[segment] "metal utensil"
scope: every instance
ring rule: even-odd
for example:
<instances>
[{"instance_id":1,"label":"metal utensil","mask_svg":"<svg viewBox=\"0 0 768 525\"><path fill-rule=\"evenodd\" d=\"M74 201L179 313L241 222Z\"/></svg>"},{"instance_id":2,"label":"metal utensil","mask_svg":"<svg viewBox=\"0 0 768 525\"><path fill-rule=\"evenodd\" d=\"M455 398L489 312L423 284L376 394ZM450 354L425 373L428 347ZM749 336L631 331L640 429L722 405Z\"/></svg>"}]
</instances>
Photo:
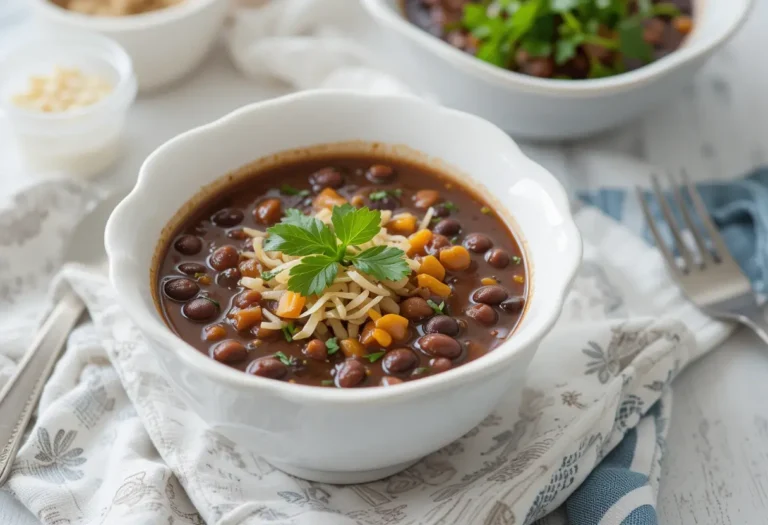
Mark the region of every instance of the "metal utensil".
<instances>
[{"instance_id":1,"label":"metal utensil","mask_svg":"<svg viewBox=\"0 0 768 525\"><path fill-rule=\"evenodd\" d=\"M679 185L673 176L669 176L672 193L672 200L677 207L692 238L691 242L685 243L683 230L673 212L669 200L663 192L656 176L652 178L653 193L660 205L663 216L672 234L673 246L667 245L651 212L642 190L637 187L637 193L647 222L658 247L662 253L672 276L689 299L704 312L712 317L738 322L747 326L768 344L768 324L752 290L750 282L730 253L723 239L711 218L694 184L683 174L683 184ZM675 249L679 257L674 256Z\"/></svg>"},{"instance_id":2,"label":"metal utensil","mask_svg":"<svg viewBox=\"0 0 768 525\"><path fill-rule=\"evenodd\" d=\"M25 430L30 420L46 382L66 342L68 336L85 309L85 305L75 293L67 292L57 303L46 318L32 344L20 362L16 373L0 392L0 474L0 486L7 480ZM113 209L124 196L126 192L117 192L102 200L76 227L64 258L64 262L77 262L88 265L97 265L106 259L103 239L106 222Z\"/></svg>"}]
</instances>

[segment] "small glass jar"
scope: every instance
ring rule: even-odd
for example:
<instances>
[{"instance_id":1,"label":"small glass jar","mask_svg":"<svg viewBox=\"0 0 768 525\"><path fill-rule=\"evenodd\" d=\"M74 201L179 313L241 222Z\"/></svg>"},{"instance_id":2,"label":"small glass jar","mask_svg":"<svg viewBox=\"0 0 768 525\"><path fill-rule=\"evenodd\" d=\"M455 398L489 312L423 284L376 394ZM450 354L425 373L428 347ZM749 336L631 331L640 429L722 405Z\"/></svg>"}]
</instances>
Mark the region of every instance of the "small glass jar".
<instances>
[{"instance_id":1,"label":"small glass jar","mask_svg":"<svg viewBox=\"0 0 768 525\"><path fill-rule=\"evenodd\" d=\"M137 84L130 58L120 46L106 37L88 34L53 33L25 39L4 50L0 59L0 114L5 117L21 153L24 164L33 171L61 171L77 176L88 177L101 172L115 161L121 150L121 139L126 115L136 96ZM49 113L17 106L13 101L13 96L26 92L32 76L51 76L57 68L74 68L86 75L95 75L106 80L113 87L105 96L93 104Z\"/></svg>"}]
</instances>

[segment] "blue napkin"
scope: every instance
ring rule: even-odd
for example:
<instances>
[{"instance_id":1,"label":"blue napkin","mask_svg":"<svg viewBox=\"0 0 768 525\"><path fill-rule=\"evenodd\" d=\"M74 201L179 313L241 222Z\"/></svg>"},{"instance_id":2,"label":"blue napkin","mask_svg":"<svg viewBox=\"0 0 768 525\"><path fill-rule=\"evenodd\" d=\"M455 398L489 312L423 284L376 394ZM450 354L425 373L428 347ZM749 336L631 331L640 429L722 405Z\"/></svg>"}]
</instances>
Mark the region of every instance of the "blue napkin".
<instances>
[{"instance_id":1,"label":"blue napkin","mask_svg":"<svg viewBox=\"0 0 768 525\"><path fill-rule=\"evenodd\" d=\"M619 525L610 519L611 513L626 516L621 525L654 525L658 523L649 472L640 471L632 464L635 457L643 454L642 448L649 445L638 438L638 431L636 427L628 432L621 443L595 468L585 481L566 501L565 508L569 525ZM768 295L768 166L758 169L743 179L726 182L706 183L697 186L702 198L719 229L730 251L752 283L755 293ZM580 193L579 197L584 203L594 206L631 229L650 243L654 242L643 216L635 192L624 189L603 189ZM665 396L647 413L640 425L651 425L656 431L666 424ZM645 196L658 223L663 223L662 212L649 191ZM671 233L662 225L662 235L667 237L667 242L671 244ZM679 216L679 210L674 210L680 224L684 224ZM630 514L625 511L634 508Z\"/></svg>"}]
</instances>

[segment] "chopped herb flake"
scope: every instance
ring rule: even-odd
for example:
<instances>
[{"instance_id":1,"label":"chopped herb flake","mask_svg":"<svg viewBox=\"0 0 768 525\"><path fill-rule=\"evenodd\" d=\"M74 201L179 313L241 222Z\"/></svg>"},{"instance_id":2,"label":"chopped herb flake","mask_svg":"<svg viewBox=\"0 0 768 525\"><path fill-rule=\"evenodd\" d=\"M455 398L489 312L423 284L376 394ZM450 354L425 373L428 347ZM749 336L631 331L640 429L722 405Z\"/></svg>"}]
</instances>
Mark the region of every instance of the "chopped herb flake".
<instances>
[{"instance_id":1,"label":"chopped herb flake","mask_svg":"<svg viewBox=\"0 0 768 525\"><path fill-rule=\"evenodd\" d=\"M480 211L481 211L482 214L488 215L492 213L492 211L489 207L485 206L483 206Z\"/></svg>"},{"instance_id":2,"label":"chopped herb flake","mask_svg":"<svg viewBox=\"0 0 768 525\"><path fill-rule=\"evenodd\" d=\"M201 296L201 300L202 299L206 300L212 303L218 308L220 309L220 303L217 301L207 296Z\"/></svg>"},{"instance_id":3,"label":"chopped herb flake","mask_svg":"<svg viewBox=\"0 0 768 525\"><path fill-rule=\"evenodd\" d=\"M364 356L366 358L372 363L376 362L378 360L385 355L386 351L382 351Z\"/></svg>"},{"instance_id":4,"label":"chopped herb flake","mask_svg":"<svg viewBox=\"0 0 768 525\"><path fill-rule=\"evenodd\" d=\"M325 344L326 344L327 351L328 355L331 355L335 354L339 349L339 347L336 336L332 338L328 339Z\"/></svg>"},{"instance_id":5,"label":"chopped herb flake","mask_svg":"<svg viewBox=\"0 0 768 525\"><path fill-rule=\"evenodd\" d=\"M292 342L294 334L299 330L294 326L293 322L289 322L282 326L281 330L287 342Z\"/></svg>"},{"instance_id":6,"label":"chopped herb flake","mask_svg":"<svg viewBox=\"0 0 768 525\"><path fill-rule=\"evenodd\" d=\"M522 261L521 257L514 255L516 256L512 256L511 259L514 264L520 264Z\"/></svg>"},{"instance_id":7,"label":"chopped herb flake","mask_svg":"<svg viewBox=\"0 0 768 525\"><path fill-rule=\"evenodd\" d=\"M271 280L275 278L275 277L279 272L276 273L271 271L264 271L266 272L262 272L260 277L266 282Z\"/></svg>"},{"instance_id":8,"label":"chopped herb flake","mask_svg":"<svg viewBox=\"0 0 768 525\"><path fill-rule=\"evenodd\" d=\"M274 358L275 357L280 360L283 364L287 366L291 366L294 362L293 358L288 356L283 352L279 351L274 354Z\"/></svg>"},{"instance_id":9,"label":"chopped herb flake","mask_svg":"<svg viewBox=\"0 0 768 525\"><path fill-rule=\"evenodd\" d=\"M430 299L431 300L427 300L427 304L431 307L436 314L442 314L444 313L445 303L444 301L439 304L439 305L432 300Z\"/></svg>"},{"instance_id":10,"label":"chopped herb flake","mask_svg":"<svg viewBox=\"0 0 768 525\"><path fill-rule=\"evenodd\" d=\"M325 379L327 380L322 380L321 383L322 386L330 386L334 385L334 380L330 379Z\"/></svg>"},{"instance_id":11,"label":"chopped herb flake","mask_svg":"<svg viewBox=\"0 0 768 525\"><path fill-rule=\"evenodd\" d=\"M194 278L197 279L201 278L202 277L208 275L204 272L198 272L194 274Z\"/></svg>"},{"instance_id":12,"label":"chopped herb flake","mask_svg":"<svg viewBox=\"0 0 768 525\"><path fill-rule=\"evenodd\" d=\"M451 201L445 201L442 205L444 209L446 209L450 211L458 211L458 207Z\"/></svg>"},{"instance_id":13,"label":"chopped herb flake","mask_svg":"<svg viewBox=\"0 0 768 525\"><path fill-rule=\"evenodd\" d=\"M280 192L286 195L292 196L296 196L305 197L311 194L309 190L300 190L288 184L283 184L280 189Z\"/></svg>"},{"instance_id":14,"label":"chopped herb flake","mask_svg":"<svg viewBox=\"0 0 768 525\"><path fill-rule=\"evenodd\" d=\"M413 372L413 374L418 375L424 374L429 372L429 368L427 367L417 367Z\"/></svg>"},{"instance_id":15,"label":"chopped herb flake","mask_svg":"<svg viewBox=\"0 0 768 525\"><path fill-rule=\"evenodd\" d=\"M401 189L395 189L391 190L383 190L372 192L367 197L372 201L376 201L383 200L389 196L399 197L402 196L403 190Z\"/></svg>"}]
</instances>

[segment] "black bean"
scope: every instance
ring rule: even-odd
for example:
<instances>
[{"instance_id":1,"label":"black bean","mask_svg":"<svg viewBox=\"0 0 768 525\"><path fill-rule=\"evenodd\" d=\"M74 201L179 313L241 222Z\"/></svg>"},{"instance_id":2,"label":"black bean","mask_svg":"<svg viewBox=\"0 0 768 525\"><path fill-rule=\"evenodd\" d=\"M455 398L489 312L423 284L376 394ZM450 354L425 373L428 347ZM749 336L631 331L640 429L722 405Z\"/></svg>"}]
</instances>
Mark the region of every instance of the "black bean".
<instances>
[{"instance_id":1,"label":"black bean","mask_svg":"<svg viewBox=\"0 0 768 525\"><path fill-rule=\"evenodd\" d=\"M467 235L464 241L464 246L470 251L476 253L484 253L493 247L493 243L489 237L481 233L472 233Z\"/></svg>"},{"instance_id":2,"label":"black bean","mask_svg":"<svg viewBox=\"0 0 768 525\"><path fill-rule=\"evenodd\" d=\"M276 358L271 356L269 357L262 357L251 362L247 367L246 372L257 376L275 379L279 379L287 375L288 369L286 365Z\"/></svg>"},{"instance_id":3,"label":"black bean","mask_svg":"<svg viewBox=\"0 0 768 525\"><path fill-rule=\"evenodd\" d=\"M502 287L498 285L488 285L480 288L475 291L472 296L472 300L477 303L481 303L489 305L498 305L508 298L508 292Z\"/></svg>"},{"instance_id":4,"label":"black bean","mask_svg":"<svg viewBox=\"0 0 768 525\"><path fill-rule=\"evenodd\" d=\"M452 368L453 364L451 360L443 357L438 357L430 360L430 368L433 373L440 373L448 370Z\"/></svg>"},{"instance_id":5,"label":"black bean","mask_svg":"<svg viewBox=\"0 0 768 525\"><path fill-rule=\"evenodd\" d=\"M436 333L425 335L418 339L417 343L419 347L425 352L436 357L456 358L460 355L462 350L459 342L444 334Z\"/></svg>"},{"instance_id":6,"label":"black bean","mask_svg":"<svg viewBox=\"0 0 768 525\"><path fill-rule=\"evenodd\" d=\"M243 309L260 302L262 297L260 292L253 290L247 290L235 296L233 303L236 307Z\"/></svg>"},{"instance_id":7,"label":"black bean","mask_svg":"<svg viewBox=\"0 0 768 525\"><path fill-rule=\"evenodd\" d=\"M380 383L381 386L392 386L396 385L404 383L403 382L403 380L396 377L390 376L385 376L381 378Z\"/></svg>"},{"instance_id":8,"label":"black bean","mask_svg":"<svg viewBox=\"0 0 768 525\"><path fill-rule=\"evenodd\" d=\"M241 223L244 218L244 214L242 210L235 208L223 208L212 215L211 222L215 225L221 227L232 227Z\"/></svg>"},{"instance_id":9,"label":"black bean","mask_svg":"<svg viewBox=\"0 0 768 525\"><path fill-rule=\"evenodd\" d=\"M443 235L439 234L434 234L431 240L427 244L425 248L427 254L432 255L436 255L444 248L450 247L451 243L449 239Z\"/></svg>"},{"instance_id":10,"label":"black bean","mask_svg":"<svg viewBox=\"0 0 768 525\"><path fill-rule=\"evenodd\" d=\"M498 248L492 250L487 253L485 258L488 263L492 266L496 268L502 269L508 266L510 261L510 256L506 251Z\"/></svg>"},{"instance_id":11,"label":"black bean","mask_svg":"<svg viewBox=\"0 0 768 525\"><path fill-rule=\"evenodd\" d=\"M525 302L524 297L520 296L515 296L504 301L499 305L504 311L515 314L521 312L524 306Z\"/></svg>"},{"instance_id":12,"label":"black bean","mask_svg":"<svg viewBox=\"0 0 768 525\"><path fill-rule=\"evenodd\" d=\"M411 320L420 320L432 316L434 312L425 299L418 297L410 297L400 303L400 315Z\"/></svg>"},{"instance_id":13,"label":"black bean","mask_svg":"<svg viewBox=\"0 0 768 525\"><path fill-rule=\"evenodd\" d=\"M206 273L207 268L201 264L195 263L183 263L178 265L177 269L181 272L185 274L193 276L202 273Z\"/></svg>"},{"instance_id":14,"label":"black bean","mask_svg":"<svg viewBox=\"0 0 768 525\"><path fill-rule=\"evenodd\" d=\"M199 287L197 283L190 279L186 278L177 278L166 282L164 286L164 293L170 298L177 301L187 301L196 295L199 291Z\"/></svg>"},{"instance_id":15,"label":"black bean","mask_svg":"<svg viewBox=\"0 0 768 525\"><path fill-rule=\"evenodd\" d=\"M412 350L405 348L399 348L388 351L383 358L382 362L382 366L385 371L390 374L397 373L403 373L413 368L417 365L419 360Z\"/></svg>"},{"instance_id":16,"label":"black bean","mask_svg":"<svg viewBox=\"0 0 768 525\"><path fill-rule=\"evenodd\" d=\"M239 261L239 254L236 247L229 245L218 247L210 257L209 262L212 268L221 271L236 267Z\"/></svg>"},{"instance_id":17,"label":"black bean","mask_svg":"<svg viewBox=\"0 0 768 525\"><path fill-rule=\"evenodd\" d=\"M241 278L241 273L239 269L235 267L236 268L229 268L219 273L216 278L216 283L220 286L230 289L236 289Z\"/></svg>"},{"instance_id":18,"label":"black bean","mask_svg":"<svg viewBox=\"0 0 768 525\"><path fill-rule=\"evenodd\" d=\"M222 363L228 363L230 364L239 362L245 359L248 353L245 347L241 342L234 340L226 340L215 345L212 350L212 357L216 360Z\"/></svg>"},{"instance_id":19,"label":"black bean","mask_svg":"<svg viewBox=\"0 0 768 525\"><path fill-rule=\"evenodd\" d=\"M314 191L318 192L326 188L339 189L344 183L344 177L340 171L335 168L329 167L320 170L314 173L309 177L309 181Z\"/></svg>"},{"instance_id":20,"label":"black bean","mask_svg":"<svg viewBox=\"0 0 768 525\"><path fill-rule=\"evenodd\" d=\"M282 202L276 198L270 198L260 202L253 211L254 218L259 224L271 225L280 221L283 213L282 208Z\"/></svg>"},{"instance_id":21,"label":"black bean","mask_svg":"<svg viewBox=\"0 0 768 525\"><path fill-rule=\"evenodd\" d=\"M451 218L447 218L442 220L435 225L432 230L434 233L443 235L449 237L456 235L461 231L461 224L456 220Z\"/></svg>"},{"instance_id":22,"label":"black bean","mask_svg":"<svg viewBox=\"0 0 768 525\"><path fill-rule=\"evenodd\" d=\"M344 388L349 388L357 386L365 378L366 374L364 365L359 361L353 358L351 358L346 360L340 368L336 376L336 381L338 386Z\"/></svg>"},{"instance_id":23,"label":"black bean","mask_svg":"<svg viewBox=\"0 0 768 525\"><path fill-rule=\"evenodd\" d=\"M370 167L366 173L366 177L370 182L381 184L389 182L393 179L394 175L394 171L392 167L384 165L378 164Z\"/></svg>"},{"instance_id":24,"label":"black bean","mask_svg":"<svg viewBox=\"0 0 768 525\"><path fill-rule=\"evenodd\" d=\"M445 315L438 315L429 320L426 324L424 329L427 334L434 334L438 333L453 337L459 334L460 328L456 319Z\"/></svg>"},{"instance_id":25,"label":"black bean","mask_svg":"<svg viewBox=\"0 0 768 525\"><path fill-rule=\"evenodd\" d=\"M443 203L437 204L433 207L434 211L434 216L440 218L448 217L451 212L449 208L444 204Z\"/></svg>"},{"instance_id":26,"label":"black bean","mask_svg":"<svg viewBox=\"0 0 768 525\"><path fill-rule=\"evenodd\" d=\"M179 252L185 255L194 255L198 253L202 250L203 242L199 237L192 235L183 235L176 240L173 247Z\"/></svg>"},{"instance_id":27,"label":"black bean","mask_svg":"<svg viewBox=\"0 0 768 525\"><path fill-rule=\"evenodd\" d=\"M249 236L247 235L243 229L239 228L235 228L227 231L227 237L236 240L250 240Z\"/></svg>"},{"instance_id":28,"label":"black bean","mask_svg":"<svg viewBox=\"0 0 768 525\"><path fill-rule=\"evenodd\" d=\"M211 299L200 297L186 303L182 308L182 312L184 316L191 320L200 322L208 320L218 314L219 308L217 304Z\"/></svg>"},{"instance_id":29,"label":"black bean","mask_svg":"<svg viewBox=\"0 0 768 525\"><path fill-rule=\"evenodd\" d=\"M326 344L322 340L318 339L313 339L305 346L303 350L304 354L313 359L320 361L325 361L328 356Z\"/></svg>"},{"instance_id":30,"label":"black bean","mask_svg":"<svg viewBox=\"0 0 768 525\"><path fill-rule=\"evenodd\" d=\"M379 210L395 210L400 206L400 202L397 198L393 196L388 195L378 200L370 200L369 208Z\"/></svg>"},{"instance_id":31,"label":"black bean","mask_svg":"<svg viewBox=\"0 0 768 525\"><path fill-rule=\"evenodd\" d=\"M485 304L477 304L471 306L466 309L466 314L479 323L486 326L491 326L496 323L498 317L496 312L492 307Z\"/></svg>"}]
</instances>

